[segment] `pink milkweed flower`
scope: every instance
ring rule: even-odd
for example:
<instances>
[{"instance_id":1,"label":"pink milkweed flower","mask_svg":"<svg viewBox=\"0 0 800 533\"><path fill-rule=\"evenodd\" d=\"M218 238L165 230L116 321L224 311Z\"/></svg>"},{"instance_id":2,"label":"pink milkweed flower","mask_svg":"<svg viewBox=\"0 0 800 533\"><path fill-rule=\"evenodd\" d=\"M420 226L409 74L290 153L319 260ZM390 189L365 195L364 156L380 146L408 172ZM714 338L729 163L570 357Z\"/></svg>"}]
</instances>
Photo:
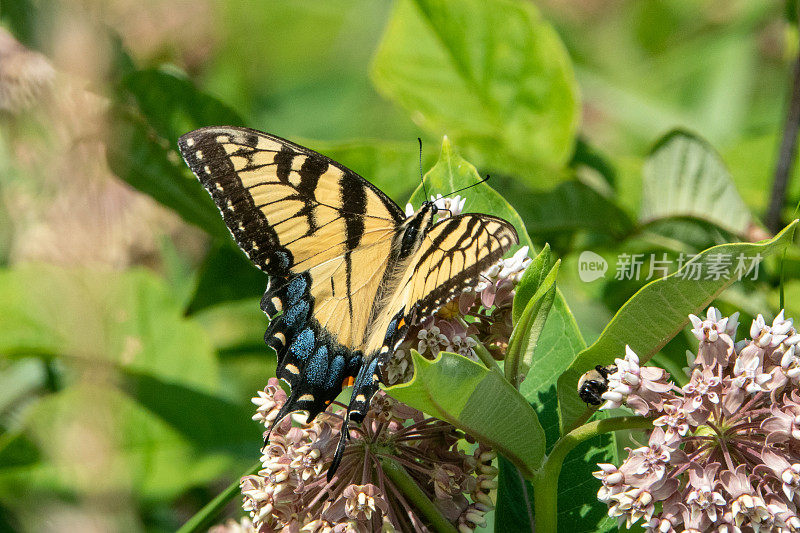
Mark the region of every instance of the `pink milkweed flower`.
<instances>
[{"instance_id":1,"label":"pink milkweed flower","mask_svg":"<svg viewBox=\"0 0 800 533\"><path fill-rule=\"evenodd\" d=\"M249 513L249 533L306 532L383 532L425 530L423 514L402 496L402 492L383 470L381 459L387 458L406 466L410 477L419 488L460 531L471 531L484 522L483 516L494 507L488 492L497 488L497 471L491 464L497 454L479 444L471 455L460 446L462 434L449 424L423 415L420 411L399 403L380 391L374 397L366 417L360 426L351 426L343 460L330 482L326 475L342 430L343 417L337 410L329 409L312 421L293 426L291 417L287 417L273 428L269 441L262 450L262 467L257 474L242 477L240 485L244 501L243 509ZM257 418L269 427L287 399L276 378L271 378L267 386L252 402L257 405Z\"/></svg>"},{"instance_id":2,"label":"pink milkweed flower","mask_svg":"<svg viewBox=\"0 0 800 533\"><path fill-rule=\"evenodd\" d=\"M667 372L657 367L640 367L638 355L627 345L624 359L615 359L617 371L608 377L608 391L601 396L607 402L599 409L609 409L619 407L624 403L633 409L637 414L646 415L650 410L652 406L659 404L669 397L664 395L673 388L673 384L666 381L669 376Z\"/></svg>"},{"instance_id":3,"label":"pink milkweed flower","mask_svg":"<svg viewBox=\"0 0 800 533\"><path fill-rule=\"evenodd\" d=\"M609 377L609 391L603 395L609 407L627 406L640 414L649 414L654 422L646 446L632 449L619 467L604 463L594 475L603 483L597 497L609 506L609 515L628 525L644 519L647 531L663 533L712 531L723 533L774 531L800 531L800 518L797 514L800 497L800 363L796 357L800 336L782 311L770 324L759 314L749 330L753 338L734 343L736 317L724 318L712 307L704 320L692 316L692 331L698 339L698 356L690 358L690 380L682 389L669 382L666 372L641 365L637 355L627 346L624 359L616 359L618 371Z\"/></svg>"}]
</instances>

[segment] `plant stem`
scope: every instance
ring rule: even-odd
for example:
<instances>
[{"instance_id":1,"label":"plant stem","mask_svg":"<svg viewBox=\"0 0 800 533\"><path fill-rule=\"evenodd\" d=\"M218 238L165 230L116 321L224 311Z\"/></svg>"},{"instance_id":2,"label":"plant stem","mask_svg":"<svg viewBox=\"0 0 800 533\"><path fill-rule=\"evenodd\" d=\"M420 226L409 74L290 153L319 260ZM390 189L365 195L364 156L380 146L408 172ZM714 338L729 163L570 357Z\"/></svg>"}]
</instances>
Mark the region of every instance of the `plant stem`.
<instances>
[{"instance_id":1,"label":"plant stem","mask_svg":"<svg viewBox=\"0 0 800 533\"><path fill-rule=\"evenodd\" d=\"M404 468L398 462L391 458L386 456L381 456L379 459L384 472L418 510L429 520L434 531L441 533L458 533L458 530L451 524L431 501Z\"/></svg>"},{"instance_id":2,"label":"plant stem","mask_svg":"<svg viewBox=\"0 0 800 533\"><path fill-rule=\"evenodd\" d=\"M237 479L222 492L187 521L176 533L193 533L207 530L230 500L234 498L239 492L239 480ZM263 467L260 461L246 471L243 476L255 474Z\"/></svg>"},{"instance_id":3,"label":"plant stem","mask_svg":"<svg viewBox=\"0 0 800 533\"><path fill-rule=\"evenodd\" d=\"M776 166L769 206L765 221L768 229L776 234L781 226L781 210L784 204L789 177L794 163L798 133L800 129L800 54L793 63L792 86L778 159Z\"/></svg>"},{"instance_id":4,"label":"plant stem","mask_svg":"<svg viewBox=\"0 0 800 533\"><path fill-rule=\"evenodd\" d=\"M503 375L503 373L499 366L497 362L483 344L474 336L472 336L473 340L475 340L477 344L473 348L476 354L481 361L489 370L497 372Z\"/></svg>"},{"instance_id":5,"label":"plant stem","mask_svg":"<svg viewBox=\"0 0 800 533\"><path fill-rule=\"evenodd\" d=\"M652 428L652 419L636 416L626 416L597 420L578 427L559 439L555 444L551 452L544 462L540 470L536 472L531 480L534 491L534 513L535 529L537 533L548 533L557 531L557 512L558 478L564 461L568 453L583 441L604 433L621 430Z\"/></svg>"}]
</instances>

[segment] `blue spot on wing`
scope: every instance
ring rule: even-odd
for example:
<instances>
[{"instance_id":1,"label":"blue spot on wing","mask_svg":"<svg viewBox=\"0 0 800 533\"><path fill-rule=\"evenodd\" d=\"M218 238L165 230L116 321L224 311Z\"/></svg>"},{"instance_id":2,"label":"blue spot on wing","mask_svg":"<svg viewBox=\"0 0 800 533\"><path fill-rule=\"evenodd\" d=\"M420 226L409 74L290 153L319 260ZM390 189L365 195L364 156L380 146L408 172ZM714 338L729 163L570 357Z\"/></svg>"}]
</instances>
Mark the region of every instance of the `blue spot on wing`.
<instances>
[{"instance_id":1,"label":"blue spot on wing","mask_svg":"<svg viewBox=\"0 0 800 533\"><path fill-rule=\"evenodd\" d=\"M284 315L283 320L286 325L291 328L304 323L310 305L305 301L301 301L289 308Z\"/></svg>"},{"instance_id":2,"label":"blue spot on wing","mask_svg":"<svg viewBox=\"0 0 800 533\"><path fill-rule=\"evenodd\" d=\"M313 350L315 339L314 333L310 328L306 328L293 340L289 348L290 352L294 354L300 363L305 363Z\"/></svg>"},{"instance_id":3,"label":"blue spot on wing","mask_svg":"<svg viewBox=\"0 0 800 533\"><path fill-rule=\"evenodd\" d=\"M286 286L286 296L287 294L288 305L294 305L304 295L307 284L306 281L303 277L296 277Z\"/></svg>"},{"instance_id":4,"label":"blue spot on wing","mask_svg":"<svg viewBox=\"0 0 800 533\"><path fill-rule=\"evenodd\" d=\"M305 371L304 376L308 383L314 386L322 385L325 381L326 376L328 369L328 347L324 346L320 346L307 366Z\"/></svg>"},{"instance_id":5,"label":"blue spot on wing","mask_svg":"<svg viewBox=\"0 0 800 533\"><path fill-rule=\"evenodd\" d=\"M330 363L326 380L324 386L326 390L332 390L340 387L344 376L345 360L342 355L336 355Z\"/></svg>"}]
</instances>

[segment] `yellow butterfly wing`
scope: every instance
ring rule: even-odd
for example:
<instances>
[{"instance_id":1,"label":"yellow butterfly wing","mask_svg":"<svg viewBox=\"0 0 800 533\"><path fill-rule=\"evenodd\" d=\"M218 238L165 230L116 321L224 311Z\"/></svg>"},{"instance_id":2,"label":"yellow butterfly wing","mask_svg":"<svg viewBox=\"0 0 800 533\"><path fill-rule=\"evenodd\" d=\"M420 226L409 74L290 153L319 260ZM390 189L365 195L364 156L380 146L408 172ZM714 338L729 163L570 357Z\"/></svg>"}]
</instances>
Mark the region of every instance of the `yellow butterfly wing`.
<instances>
[{"instance_id":1,"label":"yellow butterfly wing","mask_svg":"<svg viewBox=\"0 0 800 533\"><path fill-rule=\"evenodd\" d=\"M286 409L307 409L312 417L336 397L346 376L355 376L362 363L362 347L372 309L371 304L381 284L397 227L405 218L399 207L381 191L349 169L322 155L278 137L250 129L231 127L209 127L190 132L179 140L180 151L191 169L212 196L236 242L255 264L270 275L270 285L262 301L262 308L273 318L264 340L278 352L278 376L292 384L292 398Z\"/></svg>"}]
</instances>

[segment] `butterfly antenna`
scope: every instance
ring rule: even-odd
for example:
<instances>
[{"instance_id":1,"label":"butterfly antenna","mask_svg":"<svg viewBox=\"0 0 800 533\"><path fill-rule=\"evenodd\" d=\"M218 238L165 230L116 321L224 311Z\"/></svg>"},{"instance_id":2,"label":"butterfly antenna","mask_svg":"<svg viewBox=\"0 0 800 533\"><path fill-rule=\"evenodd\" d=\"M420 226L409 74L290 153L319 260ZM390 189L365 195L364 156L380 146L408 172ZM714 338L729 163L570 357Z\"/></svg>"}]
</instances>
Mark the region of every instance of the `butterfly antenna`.
<instances>
[{"instance_id":1,"label":"butterfly antenna","mask_svg":"<svg viewBox=\"0 0 800 533\"><path fill-rule=\"evenodd\" d=\"M423 151L422 146L422 140L418 136L419 150L419 161L420 177L425 197L425 201L428 201L428 196L426 187L424 181L423 172L422 155Z\"/></svg>"},{"instance_id":2,"label":"butterfly antenna","mask_svg":"<svg viewBox=\"0 0 800 533\"><path fill-rule=\"evenodd\" d=\"M476 186L480 184L485 182L490 179L490 175L487 174L487 176L478 182L477 182L473 184L448 193L446 196L450 196L453 194L460 192Z\"/></svg>"}]
</instances>

